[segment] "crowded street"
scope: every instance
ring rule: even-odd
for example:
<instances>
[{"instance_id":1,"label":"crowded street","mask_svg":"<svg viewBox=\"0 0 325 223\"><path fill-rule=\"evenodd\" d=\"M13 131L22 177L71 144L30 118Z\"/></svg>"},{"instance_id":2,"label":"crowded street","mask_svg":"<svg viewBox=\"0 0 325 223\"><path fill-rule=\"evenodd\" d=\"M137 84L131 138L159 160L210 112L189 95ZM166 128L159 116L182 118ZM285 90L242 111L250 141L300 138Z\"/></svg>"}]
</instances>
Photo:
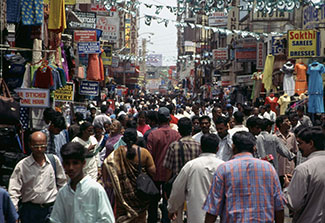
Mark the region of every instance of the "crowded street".
<instances>
[{"instance_id":1,"label":"crowded street","mask_svg":"<svg viewBox=\"0 0 325 223\"><path fill-rule=\"evenodd\" d=\"M325 115L324 111L325 53L325 1L308 0L42 0L0 0L0 223L325 223Z\"/></svg>"}]
</instances>

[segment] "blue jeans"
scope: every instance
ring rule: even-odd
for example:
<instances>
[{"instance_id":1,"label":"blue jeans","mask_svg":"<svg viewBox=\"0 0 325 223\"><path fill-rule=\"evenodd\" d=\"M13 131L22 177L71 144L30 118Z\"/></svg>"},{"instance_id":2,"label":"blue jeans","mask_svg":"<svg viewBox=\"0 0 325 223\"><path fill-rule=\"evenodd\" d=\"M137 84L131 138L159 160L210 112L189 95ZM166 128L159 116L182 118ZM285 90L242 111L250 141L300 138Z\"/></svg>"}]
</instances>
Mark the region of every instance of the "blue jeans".
<instances>
[{"instance_id":1,"label":"blue jeans","mask_svg":"<svg viewBox=\"0 0 325 223\"><path fill-rule=\"evenodd\" d=\"M53 207L53 204L45 207L41 207L40 205L29 203L31 202L26 202L28 203L22 203L22 204L19 210L19 215L21 222L22 223L45 223L49 222L49 218L51 211Z\"/></svg>"}]
</instances>

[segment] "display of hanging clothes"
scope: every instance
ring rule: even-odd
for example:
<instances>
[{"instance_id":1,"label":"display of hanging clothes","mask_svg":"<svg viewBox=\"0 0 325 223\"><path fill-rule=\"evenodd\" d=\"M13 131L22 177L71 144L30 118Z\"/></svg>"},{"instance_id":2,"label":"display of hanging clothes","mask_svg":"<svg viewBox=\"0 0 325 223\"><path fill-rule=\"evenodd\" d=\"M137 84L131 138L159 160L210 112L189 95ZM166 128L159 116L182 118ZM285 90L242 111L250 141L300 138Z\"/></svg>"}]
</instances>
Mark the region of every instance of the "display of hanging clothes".
<instances>
[{"instance_id":1,"label":"display of hanging clothes","mask_svg":"<svg viewBox=\"0 0 325 223\"><path fill-rule=\"evenodd\" d=\"M65 1L63 0L51 0L49 1L50 9L49 16L48 29L52 30L56 32L62 32L66 27L66 20L65 5Z\"/></svg>"},{"instance_id":2,"label":"display of hanging clothes","mask_svg":"<svg viewBox=\"0 0 325 223\"><path fill-rule=\"evenodd\" d=\"M317 62L313 62L312 64L309 64L307 74L309 75L308 86L309 101L308 102L308 112L311 113L324 113L323 91L323 85L322 74L325 73L325 67L324 65Z\"/></svg>"},{"instance_id":3,"label":"display of hanging clothes","mask_svg":"<svg viewBox=\"0 0 325 223\"><path fill-rule=\"evenodd\" d=\"M254 102L260 95L261 90L262 86L262 81L263 77L262 72L254 72L251 78L253 80L254 80L253 84L253 88L251 98Z\"/></svg>"},{"instance_id":4,"label":"display of hanging clothes","mask_svg":"<svg viewBox=\"0 0 325 223\"><path fill-rule=\"evenodd\" d=\"M89 54L88 59L87 76L87 80L97 81L101 81L101 75L99 59L98 54Z\"/></svg>"},{"instance_id":5,"label":"display of hanging clothes","mask_svg":"<svg viewBox=\"0 0 325 223\"><path fill-rule=\"evenodd\" d=\"M64 70L65 74L66 78L65 76L66 81L70 81L69 74L68 62L67 61L66 54L65 52L63 43L61 41L61 46L60 44L61 49L62 65L63 70Z\"/></svg>"},{"instance_id":6,"label":"display of hanging clothes","mask_svg":"<svg viewBox=\"0 0 325 223\"><path fill-rule=\"evenodd\" d=\"M306 77L307 68L305 64L301 63L297 63L295 66L296 77L295 86L295 93L298 93L299 95L303 93L308 89L307 82L307 75Z\"/></svg>"},{"instance_id":7,"label":"display of hanging clothes","mask_svg":"<svg viewBox=\"0 0 325 223\"><path fill-rule=\"evenodd\" d=\"M266 58L265 64L263 72L263 76L262 83L264 84L264 88L269 92L271 90L272 86L272 78L274 62L274 56L270 54Z\"/></svg>"},{"instance_id":8,"label":"display of hanging clothes","mask_svg":"<svg viewBox=\"0 0 325 223\"><path fill-rule=\"evenodd\" d=\"M7 23L19 23L20 18L21 8L20 0L10 0L6 2L7 6L7 11L6 9L7 15L6 14Z\"/></svg>"},{"instance_id":9,"label":"display of hanging clothes","mask_svg":"<svg viewBox=\"0 0 325 223\"><path fill-rule=\"evenodd\" d=\"M294 70L294 64L290 61L288 61L288 62L284 64L281 70L285 75L284 74L283 83L283 88L284 92L288 94L289 96L293 96L295 92L295 82L293 74Z\"/></svg>"},{"instance_id":10,"label":"display of hanging clothes","mask_svg":"<svg viewBox=\"0 0 325 223\"><path fill-rule=\"evenodd\" d=\"M23 25L41 25L43 22L43 0L21 0L21 18Z\"/></svg>"},{"instance_id":11,"label":"display of hanging clothes","mask_svg":"<svg viewBox=\"0 0 325 223\"><path fill-rule=\"evenodd\" d=\"M35 71L33 79L32 84L33 87L49 89L50 88L54 85L54 82L52 74L52 68L45 64L44 64L41 66Z\"/></svg>"},{"instance_id":12,"label":"display of hanging clothes","mask_svg":"<svg viewBox=\"0 0 325 223\"><path fill-rule=\"evenodd\" d=\"M276 98L272 92L268 97L266 97L265 101L265 105L268 104L270 104L270 107L273 112L276 112L276 107L278 103L277 102L278 100L277 96Z\"/></svg>"},{"instance_id":13,"label":"display of hanging clothes","mask_svg":"<svg viewBox=\"0 0 325 223\"><path fill-rule=\"evenodd\" d=\"M277 102L280 106L280 115L284 115L291 101L290 96L289 97L287 93L285 93L285 94L281 96Z\"/></svg>"}]
</instances>

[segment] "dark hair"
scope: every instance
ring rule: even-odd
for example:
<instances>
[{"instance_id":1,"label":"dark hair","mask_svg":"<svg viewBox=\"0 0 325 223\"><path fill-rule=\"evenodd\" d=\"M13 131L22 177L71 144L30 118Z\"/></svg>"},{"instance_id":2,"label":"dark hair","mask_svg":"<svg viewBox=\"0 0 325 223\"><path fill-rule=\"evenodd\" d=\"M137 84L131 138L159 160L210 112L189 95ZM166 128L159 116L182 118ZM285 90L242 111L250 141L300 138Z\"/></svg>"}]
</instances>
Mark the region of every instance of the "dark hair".
<instances>
[{"instance_id":1,"label":"dark hair","mask_svg":"<svg viewBox=\"0 0 325 223\"><path fill-rule=\"evenodd\" d=\"M260 126L262 131L266 131L268 127L273 125L275 123L268 119L261 119L260 122Z\"/></svg>"},{"instance_id":2,"label":"dark hair","mask_svg":"<svg viewBox=\"0 0 325 223\"><path fill-rule=\"evenodd\" d=\"M191 118L192 124L194 120L199 120L200 117L195 115Z\"/></svg>"},{"instance_id":3,"label":"dark hair","mask_svg":"<svg viewBox=\"0 0 325 223\"><path fill-rule=\"evenodd\" d=\"M106 113L108 109L107 105L101 105L101 108L100 106L101 113Z\"/></svg>"},{"instance_id":4,"label":"dark hair","mask_svg":"<svg viewBox=\"0 0 325 223\"><path fill-rule=\"evenodd\" d=\"M301 111L304 112L304 106L300 105L297 107L297 111Z\"/></svg>"},{"instance_id":5,"label":"dark hair","mask_svg":"<svg viewBox=\"0 0 325 223\"><path fill-rule=\"evenodd\" d=\"M314 144L314 146L316 149L317 150L325 150L325 137L324 132L323 132L321 127L309 127L302 129L298 134L298 138L308 143L310 143L312 140Z\"/></svg>"},{"instance_id":6,"label":"dark hair","mask_svg":"<svg viewBox=\"0 0 325 223\"><path fill-rule=\"evenodd\" d=\"M199 119L200 124L203 120L208 120L208 122L211 122L211 118L209 116L205 115L203 117L202 115Z\"/></svg>"},{"instance_id":7,"label":"dark hair","mask_svg":"<svg viewBox=\"0 0 325 223\"><path fill-rule=\"evenodd\" d=\"M191 135L192 131L192 123L190 119L186 117L184 117L178 120L178 130L182 137Z\"/></svg>"},{"instance_id":8,"label":"dark hair","mask_svg":"<svg viewBox=\"0 0 325 223\"><path fill-rule=\"evenodd\" d=\"M147 111L141 110L143 111L141 111L137 114L137 118L138 118L142 115L144 115L145 119L147 116Z\"/></svg>"},{"instance_id":9,"label":"dark hair","mask_svg":"<svg viewBox=\"0 0 325 223\"><path fill-rule=\"evenodd\" d=\"M77 122L79 122L83 120L84 119L84 115L80 112L76 112L75 114L75 118Z\"/></svg>"},{"instance_id":10,"label":"dark hair","mask_svg":"<svg viewBox=\"0 0 325 223\"><path fill-rule=\"evenodd\" d=\"M56 112L53 108L49 107L51 108L46 108L43 113L43 119L45 120L52 121L54 116L55 116Z\"/></svg>"},{"instance_id":11,"label":"dark hair","mask_svg":"<svg viewBox=\"0 0 325 223\"><path fill-rule=\"evenodd\" d=\"M291 121L295 119L299 120L299 117L297 113L290 113L289 116L289 120Z\"/></svg>"},{"instance_id":12,"label":"dark hair","mask_svg":"<svg viewBox=\"0 0 325 223\"><path fill-rule=\"evenodd\" d=\"M216 153L219 143L219 139L217 135L213 134L203 134L201 138L201 148L202 152L212 153Z\"/></svg>"},{"instance_id":13,"label":"dark hair","mask_svg":"<svg viewBox=\"0 0 325 223\"><path fill-rule=\"evenodd\" d=\"M271 105L270 104L266 104L265 107L265 109L271 108Z\"/></svg>"},{"instance_id":14,"label":"dark hair","mask_svg":"<svg viewBox=\"0 0 325 223\"><path fill-rule=\"evenodd\" d=\"M305 128L307 127L304 127L306 126L300 125L299 126L295 128L294 133L294 134L297 138L299 132Z\"/></svg>"},{"instance_id":15,"label":"dark hair","mask_svg":"<svg viewBox=\"0 0 325 223\"><path fill-rule=\"evenodd\" d=\"M130 128L137 129L137 121L133 120L128 120L126 124L126 128Z\"/></svg>"},{"instance_id":16,"label":"dark hair","mask_svg":"<svg viewBox=\"0 0 325 223\"><path fill-rule=\"evenodd\" d=\"M80 130L79 137L82 136L83 132L88 128L93 125L89 122L87 121L83 123L80 125Z\"/></svg>"},{"instance_id":17,"label":"dark hair","mask_svg":"<svg viewBox=\"0 0 325 223\"><path fill-rule=\"evenodd\" d=\"M170 111L171 114L175 109L175 105L172 103L171 103L166 106Z\"/></svg>"},{"instance_id":18,"label":"dark hair","mask_svg":"<svg viewBox=\"0 0 325 223\"><path fill-rule=\"evenodd\" d=\"M131 160L135 157L136 153L136 150L131 146L134 144L136 144L137 140L137 130L133 128L127 128L124 133L122 140L126 143L127 149L126 157Z\"/></svg>"},{"instance_id":19,"label":"dark hair","mask_svg":"<svg viewBox=\"0 0 325 223\"><path fill-rule=\"evenodd\" d=\"M256 144L256 139L253 135L253 134L248 132L242 131L238 131L240 132L235 133L232 138L234 144L238 152L245 152L243 151L249 152L253 154L254 152L254 147Z\"/></svg>"},{"instance_id":20,"label":"dark hair","mask_svg":"<svg viewBox=\"0 0 325 223\"><path fill-rule=\"evenodd\" d=\"M277 117L276 120L276 126L279 128L282 123L283 123L285 119L288 119L288 116L286 115L281 115Z\"/></svg>"},{"instance_id":21,"label":"dark hair","mask_svg":"<svg viewBox=\"0 0 325 223\"><path fill-rule=\"evenodd\" d=\"M77 142L70 142L64 145L63 145L60 151L62 159L65 160L70 159L74 159L78 160L83 161L85 160L86 150L84 146Z\"/></svg>"},{"instance_id":22,"label":"dark hair","mask_svg":"<svg viewBox=\"0 0 325 223\"><path fill-rule=\"evenodd\" d=\"M253 117L248 118L246 122L246 126L249 128L256 127L261 127L261 120L263 120L255 116L251 116Z\"/></svg>"},{"instance_id":23,"label":"dark hair","mask_svg":"<svg viewBox=\"0 0 325 223\"><path fill-rule=\"evenodd\" d=\"M158 123L158 112L156 111L148 111L147 116L148 119L155 122L156 123Z\"/></svg>"},{"instance_id":24,"label":"dark hair","mask_svg":"<svg viewBox=\"0 0 325 223\"><path fill-rule=\"evenodd\" d=\"M56 112L51 121L51 124L53 124L53 126L60 129L61 130L66 129L66 122L62 114L58 112Z\"/></svg>"},{"instance_id":25,"label":"dark hair","mask_svg":"<svg viewBox=\"0 0 325 223\"><path fill-rule=\"evenodd\" d=\"M127 115L126 114L122 114L118 116L117 120L121 122L121 123L126 119Z\"/></svg>"},{"instance_id":26,"label":"dark hair","mask_svg":"<svg viewBox=\"0 0 325 223\"><path fill-rule=\"evenodd\" d=\"M234 113L234 118L236 123L243 123L244 118L244 114L242 112L238 111Z\"/></svg>"},{"instance_id":27,"label":"dark hair","mask_svg":"<svg viewBox=\"0 0 325 223\"><path fill-rule=\"evenodd\" d=\"M221 116L222 117L218 117L215 122L215 125L222 124L224 124L226 127L229 121L229 119L225 117Z\"/></svg>"},{"instance_id":28,"label":"dark hair","mask_svg":"<svg viewBox=\"0 0 325 223\"><path fill-rule=\"evenodd\" d=\"M103 125L102 127L101 124L97 123L93 125L94 127L94 129L103 129Z\"/></svg>"}]
</instances>

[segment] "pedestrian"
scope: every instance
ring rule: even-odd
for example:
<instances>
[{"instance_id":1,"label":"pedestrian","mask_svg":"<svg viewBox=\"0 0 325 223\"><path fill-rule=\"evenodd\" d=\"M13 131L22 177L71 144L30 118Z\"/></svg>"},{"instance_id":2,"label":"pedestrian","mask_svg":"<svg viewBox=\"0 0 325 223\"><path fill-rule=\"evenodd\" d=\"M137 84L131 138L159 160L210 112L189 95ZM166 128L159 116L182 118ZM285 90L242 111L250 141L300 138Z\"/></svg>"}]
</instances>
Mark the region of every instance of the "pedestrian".
<instances>
[{"instance_id":1,"label":"pedestrian","mask_svg":"<svg viewBox=\"0 0 325 223\"><path fill-rule=\"evenodd\" d=\"M293 210L293 223L304 223L308 222L317 223L324 223L325 191L325 147L325 136L321 128L317 127L308 127L298 132L298 137L299 149L304 157L307 157L307 161L303 162L295 168L292 178L288 173L285 177L285 187L284 192L289 209Z\"/></svg>"},{"instance_id":2,"label":"pedestrian","mask_svg":"<svg viewBox=\"0 0 325 223\"><path fill-rule=\"evenodd\" d=\"M234 127L228 130L229 133L231 138L232 138L232 137L236 132L241 131L247 131L247 132L249 131L248 128L246 128L243 124L244 118L244 114L241 112L238 111L233 114L235 124ZM231 117L230 115L229 117Z\"/></svg>"},{"instance_id":3,"label":"pedestrian","mask_svg":"<svg viewBox=\"0 0 325 223\"><path fill-rule=\"evenodd\" d=\"M223 161L216 157L218 149L219 138L214 134L204 134L201 138L201 150L202 152L199 157L187 162L181 170L173 184L172 192L168 201L168 206L169 218L173 220L179 219L178 223L183 221L178 211L179 209L183 210L183 205L185 201L187 204L187 223L204 223L205 212L202 208L210 187L214 174L218 167Z\"/></svg>"},{"instance_id":4,"label":"pedestrian","mask_svg":"<svg viewBox=\"0 0 325 223\"><path fill-rule=\"evenodd\" d=\"M137 116L138 121L137 130L142 133L143 136L150 128L150 126L146 124L147 116L147 112L145 111L140 111Z\"/></svg>"},{"instance_id":5,"label":"pedestrian","mask_svg":"<svg viewBox=\"0 0 325 223\"><path fill-rule=\"evenodd\" d=\"M310 118L306 115L304 113L304 106L301 105L297 107L297 113L299 117L299 120L302 126L303 125L305 127L312 127L313 125Z\"/></svg>"},{"instance_id":6,"label":"pedestrian","mask_svg":"<svg viewBox=\"0 0 325 223\"><path fill-rule=\"evenodd\" d=\"M253 157L256 141L254 136L250 132L241 131L234 134L233 138L233 146L234 156L232 160L219 165L215 174L207 197L203 207L206 212L205 223L211 223L216 221L217 216L220 216L222 222L230 222L234 223L245 222L256 222L283 223L284 219L284 200L277 174L273 166L268 162L257 159Z\"/></svg>"},{"instance_id":7,"label":"pedestrian","mask_svg":"<svg viewBox=\"0 0 325 223\"><path fill-rule=\"evenodd\" d=\"M224 161L226 161L230 160L233 155L232 144L232 138L231 140L230 135L228 132L228 118L221 116L217 118L215 122L218 135L219 139L219 148L217 154L218 158L219 158Z\"/></svg>"},{"instance_id":8,"label":"pedestrian","mask_svg":"<svg viewBox=\"0 0 325 223\"><path fill-rule=\"evenodd\" d=\"M38 131L31 134L29 141L30 147L32 151L32 154L20 161L16 166L10 178L9 187L8 191L12 201L16 209L19 213L20 219L22 223L43 223L47 221L59 190L61 188L66 184L66 177L63 168L59 159L56 155L46 155L45 153L47 146L46 134ZM18 207L19 200L21 205ZM55 162L55 166L51 164Z\"/></svg>"},{"instance_id":9,"label":"pedestrian","mask_svg":"<svg viewBox=\"0 0 325 223\"><path fill-rule=\"evenodd\" d=\"M1 188L0 189L0 222L7 223L14 223L18 222L18 214L10 198L10 196L8 192L5 189Z\"/></svg>"},{"instance_id":10,"label":"pedestrian","mask_svg":"<svg viewBox=\"0 0 325 223\"><path fill-rule=\"evenodd\" d=\"M97 125L97 124L103 128L104 128L104 123L107 122L111 122L111 118L107 115L107 111L108 109L107 105L101 105L100 109L101 111L101 113L95 116L92 123L93 125Z\"/></svg>"},{"instance_id":11,"label":"pedestrian","mask_svg":"<svg viewBox=\"0 0 325 223\"><path fill-rule=\"evenodd\" d=\"M70 179L69 183L64 186L59 192L51 214L50 221L54 223L80 223L101 222L114 223L115 221L113 212L105 191L102 186L90 177L84 174L83 170L86 163L85 158L86 150L84 146L77 142L71 142L63 146L61 150L61 155L63 159L63 167Z\"/></svg>"},{"instance_id":12,"label":"pedestrian","mask_svg":"<svg viewBox=\"0 0 325 223\"><path fill-rule=\"evenodd\" d=\"M150 129L149 129L145 132L144 137L145 142L147 142L148 136L153 130L158 129L158 112L156 111L148 111L147 116L147 121L150 127Z\"/></svg>"},{"instance_id":13,"label":"pedestrian","mask_svg":"<svg viewBox=\"0 0 325 223\"><path fill-rule=\"evenodd\" d=\"M196 142L200 143L202 135L210 133L211 119L209 116L204 115L199 118L199 120L201 131L193 136L193 138Z\"/></svg>"}]
</instances>

